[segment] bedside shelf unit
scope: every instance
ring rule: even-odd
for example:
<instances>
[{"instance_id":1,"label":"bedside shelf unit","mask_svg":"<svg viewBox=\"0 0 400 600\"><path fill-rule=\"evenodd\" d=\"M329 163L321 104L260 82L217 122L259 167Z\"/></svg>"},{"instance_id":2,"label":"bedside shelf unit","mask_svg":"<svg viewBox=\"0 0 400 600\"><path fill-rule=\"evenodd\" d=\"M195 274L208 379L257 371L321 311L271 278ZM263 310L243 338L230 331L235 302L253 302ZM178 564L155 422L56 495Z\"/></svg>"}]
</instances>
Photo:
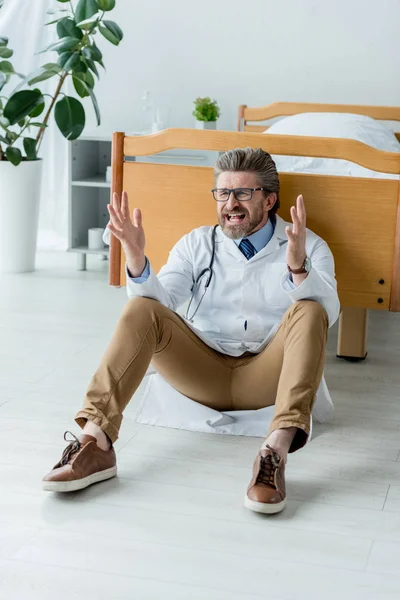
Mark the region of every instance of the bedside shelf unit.
<instances>
[{"instance_id":1,"label":"bedside shelf unit","mask_svg":"<svg viewBox=\"0 0 400 600\"><path fill-rule=\"evenodd\" d=\"M86 254L98 254L106 260L109 254L109 249L106 245L102 250L91 250L88 246L88 229L95 227L105 228L109 219L107 205L110 200L110 194L111 182L106 182L106 168L111 165L111 140L106 138L83 137L70 143L69 207L69 242L68 251L77 253L78 260L77 265L78 270L86 270Z\"/></svg>"}]
</instances>

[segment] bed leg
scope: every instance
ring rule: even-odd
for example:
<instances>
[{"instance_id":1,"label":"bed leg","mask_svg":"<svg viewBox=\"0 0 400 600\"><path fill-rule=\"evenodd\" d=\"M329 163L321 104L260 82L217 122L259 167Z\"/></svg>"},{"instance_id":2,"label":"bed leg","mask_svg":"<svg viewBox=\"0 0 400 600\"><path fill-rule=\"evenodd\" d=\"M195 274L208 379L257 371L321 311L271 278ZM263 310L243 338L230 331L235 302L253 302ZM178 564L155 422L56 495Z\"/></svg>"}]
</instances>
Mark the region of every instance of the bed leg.
<instances>
[{"instance_id":1,"label":"bed leg","mask_svg":"<svg viewBox=\"0 0 400 600\"><path fill-rule=\"evenodd\" d=\"M339 325L337 351L337 357L350 361L355 362L364 360L367 355L367 339L368 313L367 309L363 309L350 307L346 307L342 309L339 319Z\"/></svg>"}]
</instances>

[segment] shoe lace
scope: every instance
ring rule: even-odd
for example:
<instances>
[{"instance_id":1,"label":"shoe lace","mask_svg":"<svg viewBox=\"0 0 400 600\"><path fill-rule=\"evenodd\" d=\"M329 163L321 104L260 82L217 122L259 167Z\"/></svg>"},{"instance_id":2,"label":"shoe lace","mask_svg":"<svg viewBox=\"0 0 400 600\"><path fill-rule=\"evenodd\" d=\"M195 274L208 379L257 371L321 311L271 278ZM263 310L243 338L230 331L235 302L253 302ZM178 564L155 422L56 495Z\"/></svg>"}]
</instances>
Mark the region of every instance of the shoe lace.
<instances>
[{"instance_id":1,"label":"shoe lace","mask_svg":"<svg viewBox=\"0 0 400 600\"><path fill-rule=\"evenodd\" d=\"M68 445L65 449L62 455L60 462L60 466L63 466L67 464L75 453L79 452L82 446L78 438L70 431L66 431L64 434L64 440L70 443ZM71 435L73 439L67 439L67 434Z\"/></svg>"},{"instance_id":2,"label":"shoe lace","mask_svg":"<svg viewBox=\"0 0 400 600\"><path fill-rule=\"evenodd\" d=\"M264 457L261 457L260 466L259 472L257 478L256 483L262 483L270 486L275 488L275 470L279 467L280 463L280 458L278 454L271 448L267 445L266 447L271 450L271 453Z\"/></svg>"}]
</instances>

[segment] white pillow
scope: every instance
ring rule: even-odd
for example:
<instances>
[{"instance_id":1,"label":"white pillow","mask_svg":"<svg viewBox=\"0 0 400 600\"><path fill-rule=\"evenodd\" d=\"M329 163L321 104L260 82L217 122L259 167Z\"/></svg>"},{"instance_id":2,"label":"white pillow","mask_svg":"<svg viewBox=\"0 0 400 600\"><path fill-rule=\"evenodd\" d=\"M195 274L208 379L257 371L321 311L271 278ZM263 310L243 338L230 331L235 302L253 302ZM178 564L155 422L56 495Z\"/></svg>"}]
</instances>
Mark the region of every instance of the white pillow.
<instances>
[{"instance_id":1,"label":"white pillow","mask_svg":"<svg viewBox=\"0 0 400 600\"><path fill-rule=\"evenodd\" d=\"M294 135L354 139L380 150L392 152L400 152L400 143L390 129L378 121L363 115L340 113L303 113L280 119L263 133L271 134ZM278 171L289 172L299 172L364 177L387 178L399 178L395 175L375 172L351 162L345 160L308 157L280 156L273 156L277 166Z\"/></svg>"}]
</instances>

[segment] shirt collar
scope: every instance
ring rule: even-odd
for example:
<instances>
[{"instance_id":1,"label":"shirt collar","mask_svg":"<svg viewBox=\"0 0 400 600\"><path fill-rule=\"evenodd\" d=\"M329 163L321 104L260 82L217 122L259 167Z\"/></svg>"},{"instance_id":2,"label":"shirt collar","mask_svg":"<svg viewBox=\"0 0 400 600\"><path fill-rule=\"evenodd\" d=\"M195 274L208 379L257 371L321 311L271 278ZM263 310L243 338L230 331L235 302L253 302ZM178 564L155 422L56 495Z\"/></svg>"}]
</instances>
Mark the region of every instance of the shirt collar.
<instances>
[{"instance_id":1,"label":"shirt collar","mask_svg":"<svg viewBox=\"0 0 400 600\"><path fill-rule=\"evenodd\" d=\"M274 224L271 219L268 219L267 223L259 230L252 234L246 237L253 245L258 252L264 248L268 243L271 239L274 233ZM244 238L234 239L234 243L238 246Z\"/></svg>"}]
</instances>

